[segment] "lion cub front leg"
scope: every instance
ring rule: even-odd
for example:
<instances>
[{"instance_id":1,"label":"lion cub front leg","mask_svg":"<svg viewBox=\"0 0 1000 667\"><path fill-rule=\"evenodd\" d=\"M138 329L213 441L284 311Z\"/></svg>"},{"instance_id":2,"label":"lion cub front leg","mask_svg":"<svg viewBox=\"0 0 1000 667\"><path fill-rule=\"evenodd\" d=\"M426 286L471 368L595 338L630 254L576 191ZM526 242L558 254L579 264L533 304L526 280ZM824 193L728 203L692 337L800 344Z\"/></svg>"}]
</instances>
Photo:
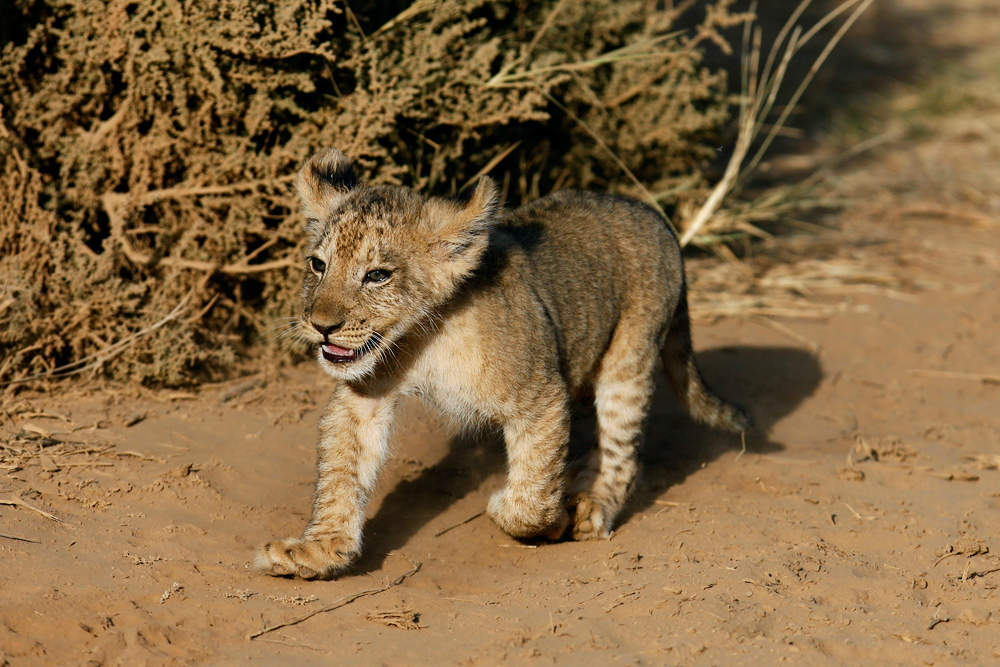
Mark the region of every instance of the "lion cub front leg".
<instances>
[{"instance_id":1,"label":"lion cub front leg","mask_svg":"<svg viewBox=\"0 0 1000 667\"><path fill-rule=\"evenodd\" d=\"M295 575L305 579L328 578L345 569L360 553L365 507L386 455L395 398L374 398L361 395L345 383L335 390L321 421L318 449L318 472L311 519L302 537L266 543L257 554L256 565L262 572L275 576Z\"/></svg>"},{"instance_id":2,"label":"lion cub front leg","mask_svg":"<svg viewBox=\"0 0 1000 667\"><path fill-rule=\"evenodd\" d=\"M564 506L565 466L569 435L569 411L565 396L558 396L534 406L508 421L503 427L508 457L508 480L504 488L492 496L488 506L488 514L503 531L515 538L526 538L542 536L557 540L565 530L570 519Z\"/></svg>"}]
</instances>

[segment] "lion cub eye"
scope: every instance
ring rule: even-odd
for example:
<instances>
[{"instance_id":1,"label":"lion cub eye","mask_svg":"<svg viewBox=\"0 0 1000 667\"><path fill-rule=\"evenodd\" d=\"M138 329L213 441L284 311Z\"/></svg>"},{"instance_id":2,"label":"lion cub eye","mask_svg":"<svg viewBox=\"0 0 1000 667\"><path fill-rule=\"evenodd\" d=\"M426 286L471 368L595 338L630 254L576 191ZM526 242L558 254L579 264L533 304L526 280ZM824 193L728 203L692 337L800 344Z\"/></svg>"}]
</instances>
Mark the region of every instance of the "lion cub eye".
<instances>
[{"instance_id":1,"label":"lion cub eye","mask_svg":"<svg viewBox=\"0 0 1000 667\"><path fill-rule=\"evenodd\" d=\"M327 264L318 258L314 257L309 257L307 261L308 261L310 267L315 273L320 274L324 272Z\"/></svg>"},{"instance_id":2,"label":"lion cub eye","mask_svg":"<svg viewBox=\"0 0 1000 667\"><path fill-rule=\"evenodd\" d=\"M391 275L391 271L384 269L376 269L371 271L370 271L365 275L364 282L379 283L385 282Z\"/></svg>"}]
</instances>

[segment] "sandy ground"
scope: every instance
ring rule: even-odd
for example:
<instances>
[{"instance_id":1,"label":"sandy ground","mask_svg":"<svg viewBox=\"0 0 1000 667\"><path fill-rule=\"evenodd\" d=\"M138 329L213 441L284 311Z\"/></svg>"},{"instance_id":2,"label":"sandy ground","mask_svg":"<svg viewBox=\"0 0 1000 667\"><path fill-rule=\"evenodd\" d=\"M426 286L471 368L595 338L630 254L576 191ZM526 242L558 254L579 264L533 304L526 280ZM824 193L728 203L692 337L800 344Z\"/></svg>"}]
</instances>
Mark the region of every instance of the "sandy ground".
<instances>
[{"instance_id":1,"label":"sandy ground","mask_svg":"<svg viewBox=\"0 0 1000 667\"><path fill-rule=\"evenodd\" d=\"M133 393L71 384L49 394L22 392L6 398L0 416L0 665L329 664L813 664L1000 664L1000 104L997 49L1000 15L988 2L913 2L899 4L913 16L944 26L927 46L952 54L983 95L940 116L923 112L919 132L891 133L928 98L924 83L884 93L890 141L860 161L840 168L838 190L854 200L835 216L841 231L823 237L839 258L863 257L896 277L895 286L856 285L810 299L838 311L821 319L730 319L696 322L695 339L704 373L720 393L751 408L758 424L741 454L739 439L696 427L677 414L666 389L659 392L649 424L642 480L619 529L610 541L525 546L507 538L484 517L474 518L503 479L502 447L492 434L461 435L417 402L406 404L394 441L394 453L369 512L364 556L353 572L333 582L264 578L250 569L254 548L265 540L298 533L308 518L318 414L330 385L313 366L182 392ZM693 261L691 273L714 271L717 261Z\"/></svg>"}]
</instances>

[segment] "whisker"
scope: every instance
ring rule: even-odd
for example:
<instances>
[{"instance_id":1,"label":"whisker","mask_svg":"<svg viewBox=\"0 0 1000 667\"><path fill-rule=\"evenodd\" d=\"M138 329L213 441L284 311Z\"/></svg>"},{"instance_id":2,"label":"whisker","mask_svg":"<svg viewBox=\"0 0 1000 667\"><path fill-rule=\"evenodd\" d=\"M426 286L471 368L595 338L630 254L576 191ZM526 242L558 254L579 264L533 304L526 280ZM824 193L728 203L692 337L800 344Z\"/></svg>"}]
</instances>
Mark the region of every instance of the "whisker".
<instances>
[{"instance_id":1,"label":"whisker","mask_svg":"<svg viewBox=\"0 0 1000 667\"><path fill-rule=\"evenodd\" d=\"M398 360L394 349L395 345L394 341L387 340L383 335L376 331L373 331L372 336L379 345L379 351L378 353L383 359L386 354L394 361Z\"/></svg>"},{"instance_id":2,"label":"whisker","mask_svg":"<svg viewBox=\"0 0 1000 667\"><path fill-rule=\"evenodd\" d=\"M294 321L280 324L260 334L259 339L267 340L270 342L276 342L285 340L289 338L293 338L300 337L301 331L301 323L296 317Z\"/></svg>"},{"instance_id":3,"label":"whisker","mask_svg":"<svg viewBox=\"0 0 1000 667\"><path fill-rule=\"evenodd\" d=\"M288 320L286 321L281 321L276 324L272 327L264 330L266 331L272 331L285 328L298 326L300 322L299 318L279 318L282 320Z\"/></svg>"}]
</instances>

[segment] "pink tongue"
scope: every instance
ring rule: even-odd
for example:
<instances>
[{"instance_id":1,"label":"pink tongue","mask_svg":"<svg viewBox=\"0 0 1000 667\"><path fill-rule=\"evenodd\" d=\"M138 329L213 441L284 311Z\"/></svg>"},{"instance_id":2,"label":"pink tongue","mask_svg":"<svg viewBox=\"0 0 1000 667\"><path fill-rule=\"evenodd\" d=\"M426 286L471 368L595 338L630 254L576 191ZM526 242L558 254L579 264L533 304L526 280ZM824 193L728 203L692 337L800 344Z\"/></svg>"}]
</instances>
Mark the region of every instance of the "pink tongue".
<instances>
[{"instance_id":1,"label":"pink tongue","mask_svg":"<svg viewBox=\"0 0 1000 667\"><path fill-rule=\"evenodd\" d=\"M322 346L324 351L331 355L346 357L354 357L354 350L344 348L328 343Z\"/></svg>"}]
</instances>

